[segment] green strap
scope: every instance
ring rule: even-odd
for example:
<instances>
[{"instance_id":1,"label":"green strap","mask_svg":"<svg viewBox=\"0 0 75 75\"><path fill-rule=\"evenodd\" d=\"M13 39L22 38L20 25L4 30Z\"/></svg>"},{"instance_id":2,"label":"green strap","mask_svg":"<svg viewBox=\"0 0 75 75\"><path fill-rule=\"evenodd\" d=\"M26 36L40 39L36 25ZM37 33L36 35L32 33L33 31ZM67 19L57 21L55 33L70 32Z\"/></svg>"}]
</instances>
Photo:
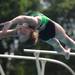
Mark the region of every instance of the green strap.
<instances>
[{"instance_id":1,"label":"green strap","mask_svg":"<svg viewBox=\"0 0 75 75\"><path fill-rule=\"evenodd\" d=\"M46 16L38 12L33 12L29 15L32 16L39 16L40 18L40 25L46 25L49 20L50 19Z\"/></svg>"},{"instance_id":2,"label":"green strap","mask_svg":"<svg viewBox=\"0 0 75 75\"><path fill-rule=\"evenodd\" d=\"M44 16L40 16L40 25L46 25L48 23L49 19L49 18L43 15Z\"/></svg>"}]
</instances>

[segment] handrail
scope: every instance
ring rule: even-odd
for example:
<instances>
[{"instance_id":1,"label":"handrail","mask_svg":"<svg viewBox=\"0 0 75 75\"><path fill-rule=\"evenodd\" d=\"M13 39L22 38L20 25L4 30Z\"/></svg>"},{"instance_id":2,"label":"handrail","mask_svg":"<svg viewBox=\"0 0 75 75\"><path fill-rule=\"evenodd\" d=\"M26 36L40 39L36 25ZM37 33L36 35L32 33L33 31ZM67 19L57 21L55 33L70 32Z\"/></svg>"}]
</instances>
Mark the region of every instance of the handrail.
<instances>
[{"instance_id":1,"label":"handrail","mask_svg":"<svg viewBox=\"0 0 75 75\"><path fill-rule=\"evenodd\" d=\"M45 50L41 50L29 49L24 49L25 53L26 52L34 53L32 52L41 53L48 54L57 55L61 55L63 54L56 52L58 51L51 51ZM70 52L71 57L72 56L75 56L75 53L74 52Z\"/></svg>"},{"instance_id":2,"label":"handrail","mask_svg":"<svg viewBox=\"0 0 75 75\"><path fill-rule=\"evenodd\" d=\"M53 59L43 58L39 58L37 59L49 62L56 63L61 65L68 69L69 72L73 75L75 75L75 72L66 64L60 61ZM36 60L36 57L27 56L23 56L13 55L9 55L5 54L7 55L0 54L0 57L5 58L10 58L21 59L34 60Z\"/></svg>"}]
</instances>

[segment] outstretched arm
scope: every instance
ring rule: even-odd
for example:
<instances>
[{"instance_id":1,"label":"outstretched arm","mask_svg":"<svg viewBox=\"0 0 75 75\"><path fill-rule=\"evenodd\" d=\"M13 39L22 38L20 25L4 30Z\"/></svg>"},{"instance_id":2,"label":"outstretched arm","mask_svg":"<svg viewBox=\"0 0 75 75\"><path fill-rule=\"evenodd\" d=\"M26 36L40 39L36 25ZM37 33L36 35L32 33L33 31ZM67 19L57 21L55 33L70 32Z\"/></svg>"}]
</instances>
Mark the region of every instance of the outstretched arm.
<instances>
[{"instance_id":1,"label":"outstretched arm","mask_svg":"<svg viewBox=\"0 0 75 75\"><path fill-rule=\"evenodd\" d=\"M0 31L0 39L6 38L9 37L17 35L16 34L16 29L10 29L12 30L7 30L6 34L5 32L5 35L3 31Z\"/></svg>"},{"instance_id":2,"label":"outstretched arm","mask_svg":"<svg viewBox=\"0 0 75 75\"><path fill-rule=\"evenodd\" d=\"M22 26L20 27L15 28L17 29L13 29L7 30L7 31L4 35L4 32L2 31L0 31L0 39L9 37L19 35L17 36L22 36L20 35L19 34L19 33L23 35L24 36L26 37L24 39L28 38L27 39L29 38L33 40L31 41L33 41L35 45L38 41L38 37L39 35L38 31L32 29L32 28ZM17 34L16 35L16 33L17 33Z\"/></svg>"},{"instance_id":3,"label":"outstretched arm","mask_svg":"<svg viewBox=\"0 0 75 75\"><path fill-rule=\"evenodd\" d=\"M3 23L0 24L4 24L3 31L6 32L11 26L15 24L19 24L28 23L29 25L36 26L38 23L38 19L34 17L22 15L23 16L18 16L15 18L7 22Z\"/></svg>"}]
</instances>

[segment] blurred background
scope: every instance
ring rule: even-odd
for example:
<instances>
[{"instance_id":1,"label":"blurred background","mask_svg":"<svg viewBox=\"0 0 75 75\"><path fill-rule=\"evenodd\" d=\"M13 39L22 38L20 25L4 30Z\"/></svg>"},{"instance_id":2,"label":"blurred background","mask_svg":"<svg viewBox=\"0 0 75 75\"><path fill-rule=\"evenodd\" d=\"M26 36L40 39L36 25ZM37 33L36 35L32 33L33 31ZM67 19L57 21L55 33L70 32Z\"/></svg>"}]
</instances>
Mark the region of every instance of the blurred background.
<instances>
[{"instance_id":1,"label":"blurred background","mask_svg":"<svg viewBox=\"0 0 75 75\"><path fill-rule=\"evenodd\" d=\"M19 15L25 14L31 11L38 11L44 14L53 20L62 25L64 29L65 29L67 34L72 38L75 39L75 0L0 0L0 23L3 22L10 20ZM34 61L19 60L13 59L8 59L0 58L0 62L6 74L7 75L37 75L37 73L35 63ZM4 53L10 54L12 53L16 55L29 55L34 56L30 54L28 54L24 52L23 51L24 48L28 48L32 49L30 48L40 49L53 50L53 47L48 45L48 44L40 42L40 40L36 46L27 46L27 43L19 43L17 38L11 37L12 38L0 39L0 53L2 54L6 54ZM45 71L45 75L71 75L66 69L59 65L54 64L50 63L47 63L46 66ZM44 57L53 58L59 60L68 64L71 68L75 70L75 58L73 57L70 58L70 60L66 60L63 56L57 57L59 56L49 55L40 55L42 58L42 56Z\"/></svg>"}]
</instances>

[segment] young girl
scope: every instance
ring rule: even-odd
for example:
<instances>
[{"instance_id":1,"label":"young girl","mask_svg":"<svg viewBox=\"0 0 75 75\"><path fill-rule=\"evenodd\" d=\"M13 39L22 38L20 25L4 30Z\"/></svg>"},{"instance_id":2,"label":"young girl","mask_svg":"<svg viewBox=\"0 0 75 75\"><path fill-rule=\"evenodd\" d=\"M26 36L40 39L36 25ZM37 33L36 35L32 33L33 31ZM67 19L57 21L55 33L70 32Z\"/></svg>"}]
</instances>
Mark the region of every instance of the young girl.
<instances>
[{"instance_id":1,"label":"young girl","mask_svg":"<svg viewBox=\"0 0 75 75\"><path fill-rule=\"evenodd\" d=\"M54 47L56 51L60 52L61 54L65 55L65 58L68 59L69 57L70 49L75 49L75 41L68 36L65 31L61 26L62 25L60 25L52 20L50 19L46 16L38 12L34 12L32 13L28 16L24 15L18 16L15 18L7 22L3 23L0 24L0 25L4 25L4 26L3 30L2 30L4 34L5 34L12 25L20 24L27 23L27 26L30 28L34 29L35 35L36 33L38 37L39 34L39 39L40 39L45 42L46 42ZM61 45L60 41L64 43L66 46L66 48Z\"/></svg>"}]
</instances>

